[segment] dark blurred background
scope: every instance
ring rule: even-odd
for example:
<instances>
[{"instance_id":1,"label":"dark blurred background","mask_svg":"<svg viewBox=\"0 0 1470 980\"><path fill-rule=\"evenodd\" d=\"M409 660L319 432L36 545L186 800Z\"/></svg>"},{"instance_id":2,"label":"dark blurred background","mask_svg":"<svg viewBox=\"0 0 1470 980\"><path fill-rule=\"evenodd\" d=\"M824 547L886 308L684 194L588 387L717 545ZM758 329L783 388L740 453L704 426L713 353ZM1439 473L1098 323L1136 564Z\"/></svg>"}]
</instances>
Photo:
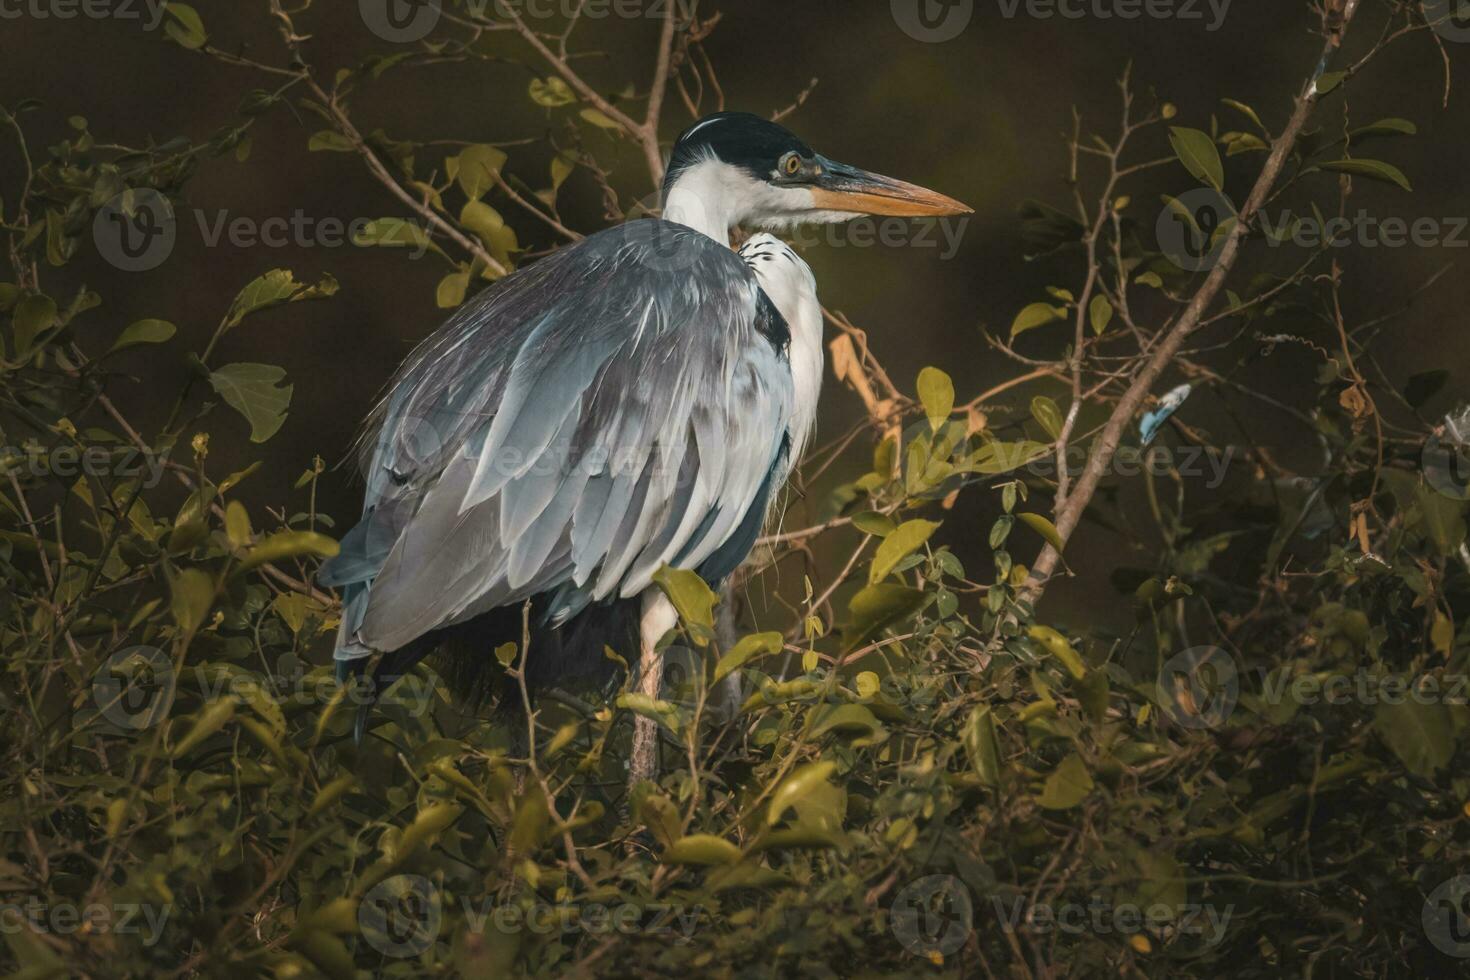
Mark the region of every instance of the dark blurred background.
<instances>
[{"instance_id":1,"label":"dark blurred background","mask_svg":"<svg viewBox=\"0 0 1470 980\"><path fill-rule=\"evenodd\" d=\"M1278 129L1317 52L1318 15L1301 0L1235 0L1216 30L1208 3L1190 5L1202 19L1037 18L998 0L977 0L968 26L943 44L916 39L900 27L904 2L704 2L700 13L724 13L706 44L730 107L768 114L791 104L815 77L819 84L786 123L827 155L938 188L976 208L954 255L945 246L861 247L837 233L803 252L816 271L823 301L869 331L876 352L898 384L911 392L918 369L936 363L955 377L961 401L1023 370L984 342L982 327L1003 335L1016 311L1053 285L1077 287L1075 260L1023 260L1016 206L1029 197L1070 208L1066 140L1076 106L1086 132L1114 133L1119 110L1115 81L1130 62L1142 104L1165 99L1178 105L1177 125L1244 129L1220 98L1245 101ZM114 388L143 427L158 423L184 370L181 351L202 346L240 286L271 267L288 267L305 281L329 272L343 284L337 298L266 313L229 335L217 359L280 363L296 387L288 421L263 452L271 462L246 488L252 501L285 507L295 479L318 453L333 465L344 458L359 421L401 357L444 318L433 297L444 263L382 249L206 246L187 208L259 221L300 211L314 220L406 214L353 155L306 150L321 121L278 108L255 124L250 160L206 159L183 204L177 245L165 265L148 273L122 274L88 252L67 268L102 293L105 306L89 316L79 339L104 347L124 324L155 316L178 324L180 338L120 362L139 380ZM36 152L67 134L67 116L85 115L99 142L203 138L231 119L245 94L274 80L171 45L133 19L55 16L56 4L27 0L0 18L0 103L40 98L46 109L26 117ZM548 185L549 133L560 133L577 106L546 111L527 97L528 82L548 72L517 38L498 33L484 44L504 60L399 69L359 88L351 106L357 126L407 140L515 141L506 171L536 188ZM1440 51L1423 35L1399 42L1351 88L1351 120L1405 117L1419 126L1419 136L1395 141L1380 153L1406 171L1415 193L1359 180L1351 202L1381 218L1470 216L1470 143L1461 91L1444 107ZM1455 400L1467 369L1462 247L1344 250L1349 317L1360 322L1395 310L1437 269L1459 264L1390 328L1381 361L1392 384L1430 368L1449 369L1452 381L1428 409L1441 412ZM658 28L654 19L608 17L586 23L572 41L579 69L604 93L647 85ZM1149 537L1143 521L1119 534L1087 528L1069 551L1080 577L1054 591L1052 600L1080 614L1108 617L1118 606L1106 578L1114 564L1148 564ZM296 17L308 57L322 79L373 54L401 50L367 30L355 2L317 2ZM1201 398L1186 409L1191 424L1235 440L1226 409L1254 423L1253 437L1309 472L1316 452L1304 425L1237 397L1228 407ZM195 3L214 45L278 66L287 60L263 0ZM1319 359L1306 349L1285 348L1251 366L1250 381L1304 410ZM635 149L584 126L625 202L650 193L647 171ZM964 495L944 532L962 554L981 554L995 496L982 490ZM606 224L600 191L580 172L562 188L561 213L570 226L589 232ZM1180 194L1195 184L1180 166L1147 176L1132 211L1151 230L1160 192ZM352 465L324 478L319 505L345 530L358 505ZM209 418L222 474L235 454L250 459L244 421L223 407ZM858 399L828 380L820 434L834 437L861 414ZM489 196L531 248L554 244L548 231L494 192ZM1263 158L1250 154L1227 161L1228 190L1242 198ZM1031 357L1057 358L1066 330L1037 330L1019 345ZM9 140L0 140L0 196L15 198L19 161ZM663 136L670 141L690 118L677 99L670 104ZM1358 41L1380 25L1386 5L1367 0ZM1150 134L1139 158L1168 156L1165 129ZM1469 44L1446 43L1450 62L1463 69ZM1003 397L1023 412L1036 387ZM1326 200L1337 178L1321 174L1314 190ZM856 460L836 468L834 480L862 473Z\"/></svg>"}]
</instances>

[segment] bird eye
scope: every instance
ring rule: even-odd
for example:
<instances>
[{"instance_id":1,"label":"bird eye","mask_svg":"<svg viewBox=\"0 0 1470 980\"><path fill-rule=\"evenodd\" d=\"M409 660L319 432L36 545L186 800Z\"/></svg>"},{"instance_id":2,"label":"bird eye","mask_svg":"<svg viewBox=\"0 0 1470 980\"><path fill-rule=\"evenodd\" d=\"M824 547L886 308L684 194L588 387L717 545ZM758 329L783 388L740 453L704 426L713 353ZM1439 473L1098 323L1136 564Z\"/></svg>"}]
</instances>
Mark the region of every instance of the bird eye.
<instances>
[{"instance_id":1,"label":"bird eye","mask_svg":"<svg viewBox=\"0 0 1470 980\"><path fill-rule=\"evenodd\" d=\"M796 176L802 169L803 163L799 154L793 152L785 155L782 160L780 166L782 171L786 176L791 177Z\"/></svg>"}]
</instances>

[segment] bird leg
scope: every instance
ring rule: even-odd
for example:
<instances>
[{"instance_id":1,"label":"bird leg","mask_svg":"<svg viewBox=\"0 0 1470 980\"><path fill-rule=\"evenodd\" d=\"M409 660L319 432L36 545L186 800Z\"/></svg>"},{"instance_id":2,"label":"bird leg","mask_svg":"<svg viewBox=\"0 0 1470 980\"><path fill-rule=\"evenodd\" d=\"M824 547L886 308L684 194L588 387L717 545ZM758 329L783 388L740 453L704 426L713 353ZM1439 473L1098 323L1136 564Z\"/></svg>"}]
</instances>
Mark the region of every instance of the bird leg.
<instances>
[{"instance_id":1,"label":"bird leg","mask_svg":"<svg viewBox=\"0 0 1470 980\"><path fill-rule=\"evenodd\" d=\"M640 625L640 653L637 692L657 700L661 689L662 661L657 648L658 641L677 623L677 612L664 595L655 588L644 592ZM635 714L629 769L629 787L657 775L658 741L657 723L651 718Z\"/></svg>"}]
</instances>

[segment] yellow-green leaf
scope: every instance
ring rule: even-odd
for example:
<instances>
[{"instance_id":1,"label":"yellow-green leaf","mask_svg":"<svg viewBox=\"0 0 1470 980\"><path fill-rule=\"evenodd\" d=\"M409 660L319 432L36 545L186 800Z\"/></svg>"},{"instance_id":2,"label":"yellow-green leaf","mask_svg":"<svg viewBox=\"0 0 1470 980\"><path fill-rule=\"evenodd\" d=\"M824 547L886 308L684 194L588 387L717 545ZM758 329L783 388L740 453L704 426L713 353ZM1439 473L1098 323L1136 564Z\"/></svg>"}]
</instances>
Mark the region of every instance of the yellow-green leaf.
<instances>
[{"instance_id":1,"label":"yellow-green leaf","mask_svg":"<svg viewBox=\"0 0 1470 980\"><path fill-rule=\"evenodd\" d=\"M998 741L991 709L987 706L978 706L971 711L964 735L965 749L977 777L983 785L994 787L999 784L1001 767L999 757Z\"/></svg>"},{"instance_id":2,"label":"yellow-green leaf","mask_svg":"<svg viewBox=\"0 0 1470 980\"><path fill-rule=\"evenodd\" d=\"M709 866L728 865L740 861L741 853L738 847L723 838L708 834L694 834L682 838L674 842L663 854L661 859L664 863Z\"/></svg>"},{"instance_id":3,"label":"yellow-green leaf","mask_svg":"<svg viewBox=\"0 0 1470 980\"><path fill-rule=\"evenodd\" d=\"M695 572L685 569L677 569L666 565L653 575L653 579L674 606L682 620L687 624L703 627L712 631L714 624L713 610L717 598L706 582ZM707 638L696 635L695 639L701 646L707 642Z\"/></svg>"},{"instance_id":4,"label":"yellow-green leaf","mask_svg":"<svg viewBox=\"0 0 1470 980\"><path fill-rule=\"evenodd\" d=\"M748 635L740 639L730 651L722 656L716 666L711 684L716 685L728 675L752 660L780 652L784 647L784 636L779 632L766 632Z\"/></svg>"},{"instance_id":5,"label":"yellow-green leaf","mask_svg":"<svg viewBox=\"0 0 1470 980\"><path fill-rule=\"evenodd\" d=\"M1107 296L1099 294L1093 298L1089 305L1089 321L1094 333L1098 335L1104 334L1110 324L1114 314L1114 308Z\"/></svg>"},{"instance_id":6,"label":"yellow-green leaf","mask_svg":"<svg viewBox=\"0 0 1470 980\"><path fill-rule=\"evenodd\" d=\"M236 708L236 701L231 697L224 697L211 702L201 709L188 733L174 746L172 754L173 758L179 758L210 736L219 731L234 715Z\"/></svg>"},{"instance_id":7,"label":"yellow-green leaf","mask_svg":"<svg viewBox=\"0 0 1470 980\"><path fill-rule=\"evenodd\" d=\"M874 557L869 576L869 584L877 584L887 577L902 560L924 545L941 524L916 518L906 522L882 540Z\"/></svg>"},{"instance_id":8,"label":"yellow-green leaf","mask_svg":"<svg viewBox=\"0 0 1470 980\"><path fill-rule=\"evenodd\" d=\"M500 173L507 159L507 154L495 147L477 143L462 150L455 159L455 179L468 199L476 200L496 184L495 176Z\"/></svg>"},{"instance_id":9,"label":"yellow-green leaf","mask_svg":"<svg viewBox=\"0 0 1470 980\"><path fill-rule=\"evenodd\" d=\"M1064 543L1057 528L1050 520L1038 514L1021 512L1015 516L1039 534L1059 552L1064 551Z\"/></svg>"},{"instance_id":10,"label":"yellow-green leaf","mask_svg":"<svg viewBox=\"0 0 1470 980\"><path fill-rule=\"evenodd\" d=\"M920 400L932 429L937 430L948 420L953 410L955 394L953 384L949 375L943 371L933 367L926 367L918 374L917 389Z\"/></svg>"},{"instance_id":11,"label":"yellow-green leaf","mask_svg":"<svg viewBox=\"0 0 1470 980\"><path fill-rule=\"evenodd\" d=\"M1081 657L1062 634L1047 626L1037 624L1029 627L1027 633L1030 638L1038 643L1060 662L1072 677L1079 680L1085 677L1087 672L1085 664Z\"/></svg>"},{"instance_id":12,"label":"yellow-green leaf","mask_svg":"<svg viewBox=\"0 0 1470 980\"><path fill-rule=\"evenodd\" d=\"M203 624L213 601L215 590L213 581L208 574L199 569L191 568L179 573L171 582L171 610L175 621L180 629L186 632L193 631Z\"/></svg>"},{"instance_id":13,"label":"yellow-green leaf","mask_svg":"<svg viewBox=\"0 0 1470 980\"><path fill-rule=\"evenodd\" d=\"M109 353L134 345L163 343L174 336L176 329L172 323L159 319L145 319L133 322L122 331L109 349Z\"/></svg>"},{"instance_id":14,"label":"yellow-green leaf","mask_svg":"<svg viewBox=\"0 0 1470 980\"><path fill-rule=\"evenodd\" d=\"M808 795L824 786L837 767L835 762L823 761L801 766L785 779L772 796L767 813L767 826L774 826L781 821L786 811Z\"/></svg>"},{"instance_id":15,"label":"yellow-green leaf","mask_svg":"<svg viewBox=\"0 0 1470 980\"><path fill-rule=\"evenodd\" d=\"M1212 138L1200 130L1183 127L1171 127L1170 141L1177 157L1193 177L1217 190L1222 190L1224 185L1223 165L1217 148Z\"/></svg>"},{"instance_id":16,"label":"yellow-green leaf","mask_svg":"<svg viewBox=\"0 0 1470 980\"><path fill-rule=\"evenodd\" d=\"M306 531L280 531L264 539L243 558L238 567L238 571L244 571L266 563L310 555L321 557L331 557L338 554L339 546L335 540L316 532Z\"/></svg>"},{"instance_id":17,"label":"yellow-green leaf","mask_svg":"<svg viewBox=\"0 0 1470 980\"><path fill-rule=\"evenodd\" d=\"M1413 191L1409 180L1399 168L1382 161L1367 159L1344 159L1320 164L1321 169L1364 177L1396 185L1406 191Z\"/></svg>"},{"instance_id":18,"label":"yellow-green leaf","mask_svg":"<svg viewBox=\"0 0 1470 980\"><path fill-rule=\"evenodd\" d=\"M1067 308L1037 301L1022 309L1013 322L1010 333L1012 339L1023 333L1041 326L1065 319Z\"/></svg>"},{"instance_id":19,"label":"yellow-green leaf","mask_svg":"<svg viewBox=\"0 0 1470 980\"><path fill-rule=\"evenodd\" d=\"M224 523L227 537L231 545L236 548L242 548L248 545L252 538L252 531L248 513L243 505L238 500L229 502L225 511Z\"/></svg>"},{"instance_id":20,"label":"yellow-green leaf","mask_svg":"<svg viewBox=\"0 0 1470 980\"><path fill-rule=\"evenodd\" d=\"M267 441L278 431L285 420L294 386L281 384L286 375L284 369L273 365L250 363L236 363L219 368L209 375L210 383L226 402L243 416L251 426L250 441L258 443Z\"/></svg>"},{"instance_id":21,"label":"yellow-green leaf","mask_svg":"<svg viewBox=\"0 0 1470 980\"><path fill-rule=\"evenodd\" d=\"M1091 792L1095 784L1082 759L1074 753L1066 758L1046 780L1042 792L1037 801L1042 808L1054 810L1065 810L1076 806Z\"/></svg>"}]
</instances>

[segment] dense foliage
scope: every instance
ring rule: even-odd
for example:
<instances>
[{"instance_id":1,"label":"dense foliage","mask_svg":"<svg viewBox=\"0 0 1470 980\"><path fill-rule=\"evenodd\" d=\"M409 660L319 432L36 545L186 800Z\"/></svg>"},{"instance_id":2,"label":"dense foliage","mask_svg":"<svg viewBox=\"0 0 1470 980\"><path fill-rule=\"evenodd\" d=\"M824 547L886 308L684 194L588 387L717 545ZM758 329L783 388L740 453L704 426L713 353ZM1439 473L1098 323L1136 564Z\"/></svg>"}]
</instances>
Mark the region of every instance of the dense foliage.
<instances>
[{"instance_id":1,"label":"dense foliage","mask_svg":"<svg viewBox=\"0 0 1470 980\"><path fill-rule=\"evenodd\" d=\"M218 326L206 347L189 352L161 318L110 327L107 301L70 274L75 253L96 247L93 223L167 210L203 161L230 154L247 163L252 120L290 106L314 126L311 148L374 162L435 220L384 218L356 230L359 244L430 247L450 263L436 303L450 308L524 258L500 206L554 213L563 181L606 176L572 144L540 180L494 146L361 134L346 112L352 96L395 69L382 57L321 82L295 59L209 139L132 147L74 117L72 137L43 149L24 139L35 105L5 105L0 122L28 164L0 213L13 276L1 285L0 613L4 965L18 976L874 975L1239 977L1452 975L1467 938L1455 932L1470 841L1469 556L1459 420L1419 416L1445 378L1427 372L1401 393L1370 372L1381 324L1346 325L1330 263L1240 278L1210 311L1238 341L1218 371L1241 382L1263 347L1308 346L1321 360L1287 407L1313 428L1323 461L1297 473L1248 448L1230 462L1250 492L1205 494L1186 470L1187 451L1218 450L1208 433L1164 422L1149 467L1111 482L1145 486L1164 543L1151 567L1118 570L1110 584L1137 624L1123 633L1056 620L1034 605L1025 562L1045 543L1064 544L1049 515L1056 481L1036 463L1103 420L1112 389L1072 412L1045 394L957 402L965 383L934 367L891 391L855 329L840 325L831 366L876 412L834 464L846 481L815 503L816 527L766 541L745 590L810 536L851 557L808 578L795 615L747 635L720 625L723 597L690 574L666 570L660 582L682 614L665 699L566 692L485 719L460 712L426 665L394 688L359 746L351 731L364 692L334 683L330 659L337 600L310 584L349 516L317 513L318 465L277 508L248 507L240 491L271 456L233 473L214 464L224 439L267 444L288 411L291 387L282 369L245 360L251 328L288 302L333 302L337 283L254 269L220 297ZM1203 273L1182 268L1129 213L1188 174L1220 190L1226 161L1258 159L1276 137L1253 108L1230 105L1242 129L1179 126L1165 104L1124 125L1166 160L1109 183L1097 236L1087 216L1027 205L1028 246L1065 284L1018 318L1011 337L1075 320L1100 342L1157 328L1187 306ZM140 432L111 399L114 353L143 344L194 369L157 431ZM1404 139L1414 126L1389 119L1368 134L1316 135L1292 149L1293 181L1395 178L1396 169L1356 154L1364 141ZM563 128L615 129L620 123L553 74L528 91ZM656 718L664 744L658 782L625 785L633 716ZM175 54L240 62L183 4L169 5ZM941 524L966 506L1001 514L967 568ZM535 649L490 650L513 680ZM1122 144L1099 139L1116 177ZM1103 494L1089 513L1106 522L1115 502ZM288 47L303 38L277 6ZM1065 378L1073 349L1050 351Z\"/></svg>"}]
</instances>

